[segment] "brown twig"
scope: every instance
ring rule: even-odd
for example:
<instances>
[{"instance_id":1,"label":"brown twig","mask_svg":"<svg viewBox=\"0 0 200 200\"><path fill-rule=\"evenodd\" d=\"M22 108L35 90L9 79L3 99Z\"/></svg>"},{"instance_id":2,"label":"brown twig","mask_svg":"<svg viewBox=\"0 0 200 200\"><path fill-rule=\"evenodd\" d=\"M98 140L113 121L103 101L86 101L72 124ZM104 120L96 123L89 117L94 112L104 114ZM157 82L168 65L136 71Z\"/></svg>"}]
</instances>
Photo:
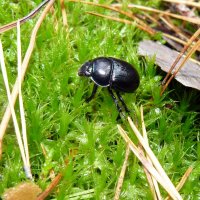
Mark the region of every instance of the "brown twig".
<instances>
[{"instance_id":1,"label":"brown twig","mask_svg":"<svg viewBox=\"0 0 200 200\"><path fill-rule=\"evenodd\" d=\"M179 66L171 76L164 86L163 87L161 92L161 96L163 93L164 92L171 81L177 74L184 65L185 63L192 55L200 46L200 39L191 49L183 59ZM177 58L175 61L175 63L177 59L178 60ZM175 66L174 63L173 66ZM181 55L180 53L179 55Z\"/></svg>"},{"instance_id":2,"label":"brown twig","mask_svg":"<svg viewBox=\"0 0 200 200\"><path fill-rule=\"evenodd\" d=\"M48 187L38 196L36 200L43 200L47 197L49 196L49 195L59 183L61 180L63 176L62 172L61 174L60 172L52 181ZM65 161L65 164L67 168L70 162L70 158L74 159L74 157L75 157L77 153L77 149L72 149L71 151L70 149L69 155Z\"/></svg>"},{"instance_id":3,"label":"brown twig","mask_svg":"<svg viewBox=\"0 0 200 200\"><path fill-rule=\"evenodd\" d=\"M34 17L44 5L48 3L50 0L45 0L40 4L39 5L39 6L26 16L18 20L20 23L21 24L25 23L26 21ZM5 32L17 26L17 21L15 21L0 27L0 33L1 33Z\"/></svg>"},{"instance_id":4,"label":"brown twig","mask_svg":"<svg viewBox=\"0 0 200 200\"><path fill-rule=\"evenodd\" d=\"M53 180L49 186L44 190L46 191L44 191L38 196L36 200L44 200L53 190L58 184L63 176L60 172Z\"/></svg>"},{"instance_id":5,"label":"brown twig","mask_svg":"<svg viewBox=\"0 0 200 200\"><path fill-rule=\"evenodd\" d=\"M157 19L153 16L152 16L148 13L142 13L142 15L140 15L141 17L144 16L144 18L145 18L152 21L154 23L160 26L161 26L161 23L157 20L159 19Z\"/></svg>"},{"instance_id":6,"label":"brown twig","mask_svg":"<svg viewBox=\"0 0 200 200\"><path fill-rule=\"evenodd\" d=\"M22 66L21 81L18 76L17 79L14 85L11 97L13 106L14 106L15 103L18 95L19 94L18 85L18 81L23 82L24 78L28 65L34 47L36 36L41 24L43 21L46 15L49 11L55 1L56 0L50 0L49 2L43 11L36 24L32 32L32 33L29 45L25 55L25 57L23 61ZM0 157L1 159L2 151L2 143L3 137L5 133L6 128L10 119L11 115L10 107L8 105L7 107L3 117L2 121L0 125Z\"/></svg>"},{"instance_id":7,"label":"brown twig","mask_svg":"<svg viewBox=\"0 0 200 200\"><path fill-rule=\"evenodd\" d=\"M133 22L129 20L119 18L115 17L109 16L104 15L92 12L85 12L92 15L101 17L112 20L119 22L122 22L123 23L137 26L138 28L144 31L146 31L146 29L135 22Z\"/></svg>"},{"instance_id":8,"label":"brown twig","mask_svg":"<svg viewBox=\"0 0 200 200\"><path fill-rule=\"evenodd\" d=\"M164 79L162 83L163 86L166 82L172 71L175 67L176 65L179 61L183 55L187 50L195 39L199 36L200 32L200 28L199 28L188 41L180 53L177 57L170 69L168 73ZM164 92L163 90L162 93Z\"/></svg>"}]
</instances>

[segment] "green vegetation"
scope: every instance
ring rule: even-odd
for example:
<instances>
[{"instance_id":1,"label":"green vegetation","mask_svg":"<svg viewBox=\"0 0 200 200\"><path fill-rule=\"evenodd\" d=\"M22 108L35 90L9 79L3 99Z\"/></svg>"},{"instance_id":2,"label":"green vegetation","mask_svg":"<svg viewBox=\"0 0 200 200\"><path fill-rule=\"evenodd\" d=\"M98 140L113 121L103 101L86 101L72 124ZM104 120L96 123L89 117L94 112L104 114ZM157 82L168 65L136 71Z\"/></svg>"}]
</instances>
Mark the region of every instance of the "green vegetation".
<instances>
[{"instance_id":1,"label":"green vegetation","mask_svg":"<svg viewBox=\"0 0 200 200\"><path fill-rule=\"evenodd\" d=\"M68 33L62 23L62 17L60 9L56 1L54 14L48 14L39 31L29 67L23 85L23 93L26 115L29 146L32 170L36 183L44 190L51 181L49 175L51 169L56 173L63 172L64 176L59 185L49 199L70 199L70 195L77 195L77 199L113 199L115 188L124 158L125 148L125 143L119 134L116 126L118 113L113 102L106 89L99 89L95 99L88 104L83 101L92 92L92 86L88 79L78 77L77 72L82 63L98 56L111 56L123 59L131 63L138 69L141 79L141 85L134 94L125 94L124 98L135 117L139 118L139 106L143 105L150 146L173 182L177 184L189 166L193 166L194 170L181 191L183 199L200 199L200 183L199 179L200 171L199 161L200 157L200 147L198 140L200 130L197 100L199 93L180 86L177 83L160 98L160 87L162 76L157 73L154 60L150 59L139 58L137 54L137 46L139 41L150 38L150 36L135 27L95 17L85 13L87 11L93 11L103 13L111 13L101 8L75 3L66 3L68 18ZM3 155L0 161L0 195L4 192L6 188L12 187L26 179L22 167L23 166L12 123L10 122L3 144ZM152 199L145 175L137 159L131 154L122 190L121 199ZM1 0L0 5L0 20L1 26L27 14L41 1L11 1ZM14 29L0 36L3 43L10 84L12 86L16 77L16 30ZM31 31L38 17L22 25L22 38L23 56L27 48ZM0 75L0 113L1 119L7 103L7 99L2 76ZM77 154L73 160L71 157L67 169L64 161L69 157L69 151L77 148ZM41 144L46 149L47 155L43 156ZM128 130L128 125L124 123L123 126ZM84 196L87 191L91 192Z\"/></svg>"}]
</instances>

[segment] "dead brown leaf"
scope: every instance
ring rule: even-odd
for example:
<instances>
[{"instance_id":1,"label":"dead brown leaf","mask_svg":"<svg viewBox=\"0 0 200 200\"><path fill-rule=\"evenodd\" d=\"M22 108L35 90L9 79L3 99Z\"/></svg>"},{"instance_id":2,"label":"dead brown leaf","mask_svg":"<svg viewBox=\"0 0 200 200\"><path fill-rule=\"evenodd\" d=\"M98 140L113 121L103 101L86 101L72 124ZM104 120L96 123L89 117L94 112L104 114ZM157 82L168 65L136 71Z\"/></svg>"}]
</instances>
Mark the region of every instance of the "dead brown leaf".
<instances>
[{"instance_id":1,"label":"dead brown leaf","mask_svg":"<svg viewBox=\"0 0 200 200\"><path fill-rule=\"evenodd\" d=\"M171 49L160 43L149 40L145 40L141 42L140 41L138 51L139 55L143 56L154 57L155 55L155 61L158 66L160 66L163 71L168 72L174 61L177 57L179 53L179 52L176 51ZM175 79L184 85L188 87L194 88L200 90L200 65L190 60L188 60L185 64L184 66L175 77ZM177 66L180 64L183 59L182 57L177 65ZM173 73L176 69L176 68L171 72Z\"/></svg>"}]
</instances>

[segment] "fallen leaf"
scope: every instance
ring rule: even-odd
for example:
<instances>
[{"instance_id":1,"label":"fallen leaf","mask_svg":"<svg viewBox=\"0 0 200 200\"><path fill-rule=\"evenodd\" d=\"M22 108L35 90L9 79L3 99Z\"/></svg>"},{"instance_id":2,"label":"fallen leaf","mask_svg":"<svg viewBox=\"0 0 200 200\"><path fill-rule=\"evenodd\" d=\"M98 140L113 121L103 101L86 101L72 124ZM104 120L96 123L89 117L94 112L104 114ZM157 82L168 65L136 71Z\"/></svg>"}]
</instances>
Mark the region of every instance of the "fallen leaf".
<instances>
[{"instance_id":1,"label":"fallen leaf","mask_svg":"<svg viewBox=\"0 0 200 200\"><path fill-rule=\"evenodd\" d=\"M139 43L138 54L142 56L155 57L155 61L158 66L160 66L163 71L168 72L169 70L176 58L179 54L180 53L176 51L171 49L164 45L150 40L145 40ZM174 78L185 86L193 88L200 90L200 65L190 60L188 60L183 67L178 73ZM181 62L183 58L182 57L172 72L178 67Z\"/></svg>"}]
</instances>

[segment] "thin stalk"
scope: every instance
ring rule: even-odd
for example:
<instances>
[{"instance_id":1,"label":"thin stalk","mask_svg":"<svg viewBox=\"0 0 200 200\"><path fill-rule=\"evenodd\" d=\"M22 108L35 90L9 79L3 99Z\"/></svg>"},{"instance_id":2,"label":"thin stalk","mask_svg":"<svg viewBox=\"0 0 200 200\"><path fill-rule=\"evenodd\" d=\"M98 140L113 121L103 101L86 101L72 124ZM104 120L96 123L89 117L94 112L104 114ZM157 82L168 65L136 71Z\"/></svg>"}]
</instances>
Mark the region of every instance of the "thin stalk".
<instances>
[{"instance_id":1,"label":"thin stalk","mask_svg":"<svg viewBox=\"0 0 200 200\"><path fill-rule=\"evenodd\" d=\"M26 16L22 18L19 20L17 20L21 22L19 23L22 24L26 22L28 20L34 17L41 8L51 0L45 0L40 4L38 4L40 5L36 8ZM15 22L12 22L3 26L0 27L0 33L3 33L17 26L17 21L13 21Z\"/></svg>"},{"instance_id":2,"label":"thin stalk","mask_svg":"<svg viewBox=\"0 0 200 200\"><path fill-rule=\"evenodd\" d=\"M140 10L152 12L157 13L164 15L166 15L172 17L176 19L178 19L189 22L199 25L200 24L200 20L197 18L188 17L180 15L179 15L172 13L164 11L163 11L153 8L140 5L132 4L128 4L128 6L127 4L128 8L135 8ZM113 4L113 7L122 7L122 5L120 4Z\"/></svg>"},{"instance_id":3,"label":"thin stalk","mask_svg":"<svg viewBox=\"0 0 200 200\"><path fill-rule=\"evenodd\" d=\"M177 74L184 65L186 62L192 55L200 46L200 40L198 40L198 41L189 51L182 61L179 66L176 70L171 76L163 87L161 92L161 96L163 93L164 92L171 81Z\"/></svg>"},{"instance_id":4,"label":"thin stalk","mask_svg":"<svg viewBox=\"0 0 200 200\"><path fill-rule=\"evenodd\" d=\"M181 34L181 30L173 24L169 22L170 21L165 18L166 17L160 16L160 19L172 30L178 35L180 35L178 36L186 41L188 41L189 38L187 37L182 33Z\"/></svg>"},{"instance_id":5,"label":"thin stalk","mask_svg":"<svg viewBox=\"0 0 200 200\"><path fill-rule=\"evenodd\" d=\"M200 8L200 3L199 2L195 2L186 0L162 0L169 3L183 4L194 7Z\"/></svg>"},{"instance_id":6,"label":"thin stalk","mask_svg":"<svg viewBox=\"0 0 200 200\"><path fill-rule=\"evenodd\" d=\"M31 179L32 179L32 176L30 167L29 154L27 138L26 124L24 108L23 100L22 96L21 87L21 82L19 82L19 104L20 114L22 130L22 136L25 152L27 167L28 168L24 171L27 172L26 176ZM18 20L17 25L17 47L18 69L18 76L21 80L21 40L20 27L20 23Z\"/></svg>"},{"instance_id":7,"label":"thin stalk","mask_svg":"<svg viewBox=\"0 0 200 200\"><path fill-rule=\"evenodd\" d=\"M151 192L152 192L153 198L154 200L158 200L158 199L154 185L153 180L154 177L150 174L148 170L143 166L143 169L146 175L147 180L149 184ZM145 157L145 153L144 149L143 149L141 144L139 144L138 146L138 150L139 148ZM147 160L149 161L148 158Z\"/></svg>"},{"instance_id":8,"label":"thin stalk","mask_svg":"<svg viewBox=\"0 0 200 200\"><path fill-rule=\"evenodd\" d=\"M138 26L136 27L138 28L149 33L147 29L141 25L134 21L132 21L125 19L115 17L104 15L98 13L92 12L86 12L86 13L96 16L104 18L115 21L120 22L126 24ZM164 33L162 33L163 35L164 36L171 39L172 40L184 45L186 45L186 42L171 35Z\"/></svg>"},{"instance_id":9,"label":"thin stalk","mask_svg":"<svg viewBox=\"0 0 200 200\"><path fill-rule=\"evenodd\" d=\"M136 25L137 27L138 25L138 28L143 30L147 32L152 35L153 35L157 32L154 30L141 20L137 17L132 14L134 13L124 11L118 8L115 8L115 7L102 4L94 3L95 2L90 2L75 0L70 0L68 1L75 2L79 2L84 4L96 6L101 7L106 9L111 10L126 16L133 20ZM91 15L91 12L90 13ZM100 17L100 14L99 15Z\"/></svg>"},{"instance_id":10,"label":"thin stalk","mask_svg":"<svg viewBox=\"0 0 200 200\"><path fill-rule=\"evenodd\" d=\"M118 125L118 129L121 135L125 141L127 143L128 143L131 150L140 161L146 169L162 186L174 200L182 200L181 196L180 195L177 191L177 190L174 191L171 186L158 172L146 158L143 154L143 151L142 153L131 140L128 136L126 132L122 129L122 127Z\"/></svg>"},{"instance_id":11,"label":"thin stalk","mask_svg":"<svg viewBox=\"0 0 200 200\"><path fill-rule=\"evenodd\" d=\"M21 80L18 76L14 85L11 98L12 105L14 106L15 103L18 95L19 93L18 86L18 82L23 82L24 78L28 65L34 47L36 36L42 22L52 6L54 4L55 0L50 0L49 2L43 11L36 24L32 32L30 42L24 59L22 65L22 67ZM6 110L3 117L2 121L0 125L0 158L2 154L2 142L7 126L11 116L11 111L9 106L7 106Z\"/></svg>"},{"instance_id":12,"label":"thin stalk","mask_svg":"<svg viewBox=\"0 0 200 200\"><path fill-rule=\"evenodd\" d=\"M62 13L63 24L66 28L66 32L68 28L67 16L64 3L64 0L60 0L61 9Z\"/></svg>"},{"instance_id":13,"label":"thin stalk","mask_svg":"<svg viewBox=\"0 0 200 200\"><path fill-rule=\"evenodd\" d=\"M162 177L166 182L173 192L173 193L176 197L178 199L182 199L182 198L169 178L166 174L156 157L153 152L149 147L146 141L145 141L136 127L130 117L128 117L128 120L131 127L138 139L140 143L141 143L147 154L151 160L156 169Z\"/></svg>"},{"instance_id":14,"label":"thin stalk","mask_svg":"<svg viewBox=\"0 0 200 200\"><path fill-rule=\"evenodd\" d=\"M118 179L118 181L115 194L114 199L114 200L118 200L120 199L120 195L123 182L127 166L128 162L128 158L130 153L130 149L128 144L127 144L125 156L124 162L121 170L120 175Z\"/></svg>"},{"instance_id":15,"label":"thin stalk","mask_svg":"<svg viewBox=\"0 0 200 200\"><path fill-rule=\"evenodd\" d=\"M177 57L170 69L168 73L162 83L163 86L167 81L167 80L169 77L172 71L175 67L176 65L179 61L183 55L191 45L195 39L199 36L200 32L200 28L199 28L188 41L185 45L183 49L182 49L180 53Z\"/></svg>"},{"instance_id":16,"label":"thin stalk","mask_svg":"<svg viewBox=\"0 0 200 200\"><path fill-rule=\"evenodd\" d=\"M45 200L52 191L59 183L63 176L60 172L53 180L49 186L44 190L46 191L44 191L38 196L36 200Z\"/></svg>"},{"instance_id":17,"label":"thin stalk","mask_svg":"<svg viewBox=\"0 0 200 200\"><path fill-rule=\"evenodd\" d=\"M177 190L179 191L183 186L191 173L193 169L192 167L189 167L184 174L180 181L176 187ZM169 200L170 199L169 195L166 199L165 197L165 200Z\"/></svg>"},{"instance_id":18,"label":"thin stalk","mask_svg":"<svg viewBox=\"0 0 200 200\"><path fill-rule=\"evenodd\" d=\"M141 105L140 110L141 115L142 131L144 140L147 142L148 146L149 146L147 134L144 121L143 108ZM154 177L152 176L151 175L152 181L154 188L152 188L152 191L154 195L154 191L155 189L155 193L158 200L162 200L161 194L159 188L158 184ZM152 164L150 157L147 155L147 160Z\"/></svg>"},{"instance_id":19,"label":"thin stalk","mask_svg":"<svg viewBox=\"0 0 200 200\"><path fill-rule=\"evenodd\" d=\"M22 160L24 164L24 170L26 171L27 167L28 169L27 164L25 154L21 137L20 130L18 125L17 118L15 112L14 107L12 103L11 95L9 86L7 74L6 69L4 58L4 56L2 44L0 39L0 60L2 73L7 94L9 105L11 112L14 125L16 135L19 146L22 159Z\"/></svg>"}]
</instances>

